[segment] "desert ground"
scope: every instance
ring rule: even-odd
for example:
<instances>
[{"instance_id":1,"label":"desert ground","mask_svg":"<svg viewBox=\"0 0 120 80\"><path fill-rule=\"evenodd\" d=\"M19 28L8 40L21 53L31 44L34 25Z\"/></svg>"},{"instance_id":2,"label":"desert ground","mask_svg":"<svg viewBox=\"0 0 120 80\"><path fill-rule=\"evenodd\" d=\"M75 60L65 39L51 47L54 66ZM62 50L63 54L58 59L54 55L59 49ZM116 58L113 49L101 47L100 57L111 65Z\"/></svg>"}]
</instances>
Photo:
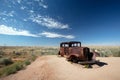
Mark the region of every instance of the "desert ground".
<instances>
[{"instance_id":1,"label":"desert ground","mask_svg":"<svg viewBox=\"0 0 120 80\"><path fill-rule=\"evenodd\" d=\"M18 71L17 73L9 75L9 76L1 78L0 80L120 80L120 68L119 70L120 66L120 57L97 57L97 60L100 60L100 63L92 65L92 68L84 68L84 66L79 64L68 62L65 58L56 56L57 55L48 55L44 56L41 56L36 59L33 63L26 67L26 69Z\"/></svg>"}]
</instances>

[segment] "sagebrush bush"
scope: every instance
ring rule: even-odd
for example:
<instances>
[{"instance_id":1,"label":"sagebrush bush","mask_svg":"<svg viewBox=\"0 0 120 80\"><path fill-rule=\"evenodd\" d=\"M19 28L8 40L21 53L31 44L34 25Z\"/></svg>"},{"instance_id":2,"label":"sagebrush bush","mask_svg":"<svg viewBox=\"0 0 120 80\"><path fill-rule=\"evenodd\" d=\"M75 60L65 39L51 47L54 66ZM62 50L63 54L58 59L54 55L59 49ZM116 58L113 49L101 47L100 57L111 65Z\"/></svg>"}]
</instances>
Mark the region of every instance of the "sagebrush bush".
<instances>
[{"instance_id":1,"label":"sagebrush bush","mask_svg":"<svg viewBox=\"0 0 120 80\"><path fill-rule=\"evenodd\" d=\"M23 63L21 62L15 62L15 63L6 67L1 70L0 75L0 76L4 76L15 73L20 70L23 69Z\"/></svg>"},{"instance_id":2,"label":"sagebrush bush","mask_svg":"<svg viewBox=\"0 0 120 80\"><path fill-rule=\"evenodd\" d=\"M24 65L22 62L18 62L14 64L15 67L17 71L18 71L24 68L23 64Z\"/></svg>"},{"instance_id":3,"label":"sagebrush bush","mask_svg":"<svg viewBox=\"0 0 120 80\"><path fill-rule=\"evenodd\" d=\"M28 65L32 63L28 60L27 59L24 63L26 64L24 65Z\"/></svg>"},{"instance_id":4,"label":"sagebrush bush","mask_svg":"<svg viewBox=\"0 0 120 80\"><path fill-rule=\"evenodd\" d=\"M0 55L4 55L5 53L6 52L0 51Z\"/></svg>"},{"instance_id":5,"label":"sagebrush bush","mask_svg":"<svg viewBox=\"0 0 120 80\"><path fill-rule=\"evenodd\" d=\"M13 63L14 62L10 59L12 58L1 58L0 60L0 64L3 65L8 65Z\"/></svg>"},{"instance_id":6,"label":"sagebrush bush","mask_svg":"<svg viewBox=\"0 0 120 80\"><path fill-rule=\"evenodd\" d=\"M36 61L35 60L37 57L38 56L32 55L31 58L32 61Z\"/></svg>"},{"instance_id":7,"label":"sagebrush bush","mask_svg":"<svg viewBox=\"0 0 120 80\"><path fill-rule=\"evenodd\" d=\"M120 57L120 46L91 46L91 49L98 50L96 51L101 54L99 55L102 57L112 57L110 56L115 57Z\"/></svg>"},{"instance_id":8,"label":"sagebrush bush","mask_svg":"<svg viewBox=\"0 0 120 80\"><path fill-rule=\"evenodd\" d=\"M0 59L1 58L4 56L0 55Z\"/></svg>"}]
</instances>

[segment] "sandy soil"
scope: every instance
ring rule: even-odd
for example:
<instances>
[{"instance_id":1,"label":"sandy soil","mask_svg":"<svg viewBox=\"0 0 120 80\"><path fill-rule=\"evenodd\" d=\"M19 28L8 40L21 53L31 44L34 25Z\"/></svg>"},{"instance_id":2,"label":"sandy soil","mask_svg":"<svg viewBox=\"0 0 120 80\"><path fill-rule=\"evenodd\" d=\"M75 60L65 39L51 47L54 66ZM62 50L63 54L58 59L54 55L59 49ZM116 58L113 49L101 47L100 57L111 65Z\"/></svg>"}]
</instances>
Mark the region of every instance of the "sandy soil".
<instances>
[{"instance_id":1,"label":"sandy soil","mask_svg":"<svg viewBox=\"0 0 120 80\"><path fill-rule=\"evenodd\" d=\"M22 70L18 72L15 74L13 74L9 76L2 78L0 80L120 80L120 68L119 70L120 66L120 58L118 57L114 57L102 58L98 57L97 60L98 58L101 62L97 64L92 65L92 68L84 68L84 66L82 65L73 63L66 61L66 59L61 57L53 56L44 56L37 58L31 65L27 66L28 67L24 70Z\"/></svg>"}]
</instances>

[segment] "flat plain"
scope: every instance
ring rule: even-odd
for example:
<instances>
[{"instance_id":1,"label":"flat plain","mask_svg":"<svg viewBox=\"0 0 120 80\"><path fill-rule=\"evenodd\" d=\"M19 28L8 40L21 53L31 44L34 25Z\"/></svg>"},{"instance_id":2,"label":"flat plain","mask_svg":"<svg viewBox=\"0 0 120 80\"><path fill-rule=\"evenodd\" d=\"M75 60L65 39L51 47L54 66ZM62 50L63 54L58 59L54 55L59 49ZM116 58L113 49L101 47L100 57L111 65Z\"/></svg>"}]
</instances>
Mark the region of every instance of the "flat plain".
<instances>
[{"instance_id":1,"label":"flat plain","mask_svg":"<svg viewBox=\"0 0 120 80\"><path fill-rule=\"evenodd\" d=\"M24 70L19 71L15 74L10 75L6 77L1 78L0 80L120 80L120 76L119 75L120 71L119 67L120 69L120 58L118 57L97 57L97 59L99 59L101 63L100 64L96 64L92 65L92 68L84 68L84 66L82 65L73 63L66 61L66 59L62 57L59 57L55 55L45 55L47 56L42 56L37 58L31 65L27 66L28 67Z\"/></svg>"}]
</instances>

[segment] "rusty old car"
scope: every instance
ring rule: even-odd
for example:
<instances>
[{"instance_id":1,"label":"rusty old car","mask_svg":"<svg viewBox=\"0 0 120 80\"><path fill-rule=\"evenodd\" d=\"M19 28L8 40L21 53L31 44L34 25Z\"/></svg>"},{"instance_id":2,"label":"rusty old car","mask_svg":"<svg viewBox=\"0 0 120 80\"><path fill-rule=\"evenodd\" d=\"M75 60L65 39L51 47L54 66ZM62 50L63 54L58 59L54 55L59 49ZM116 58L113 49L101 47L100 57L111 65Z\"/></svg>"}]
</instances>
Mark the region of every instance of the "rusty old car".
<instances>
[{"instance_id":1,"label":"rusty old car","mask_svg":"<svg viewBox=\"0 0 120 80\"><path fill-rule=\"evenodd\" d=\"M72 41L68 42L61 42L60 45L60 49L58 55L62 56L63 57L67 57L65 58L69 61L76 62L77 63L78 62L82 64L86 64L95 63L96 62L95 57L96 59L96 56L94 52L90 52L90 48L86 47L82 47L81 44L81 42L77 41Z\"/></svg>"}]
</instances>

